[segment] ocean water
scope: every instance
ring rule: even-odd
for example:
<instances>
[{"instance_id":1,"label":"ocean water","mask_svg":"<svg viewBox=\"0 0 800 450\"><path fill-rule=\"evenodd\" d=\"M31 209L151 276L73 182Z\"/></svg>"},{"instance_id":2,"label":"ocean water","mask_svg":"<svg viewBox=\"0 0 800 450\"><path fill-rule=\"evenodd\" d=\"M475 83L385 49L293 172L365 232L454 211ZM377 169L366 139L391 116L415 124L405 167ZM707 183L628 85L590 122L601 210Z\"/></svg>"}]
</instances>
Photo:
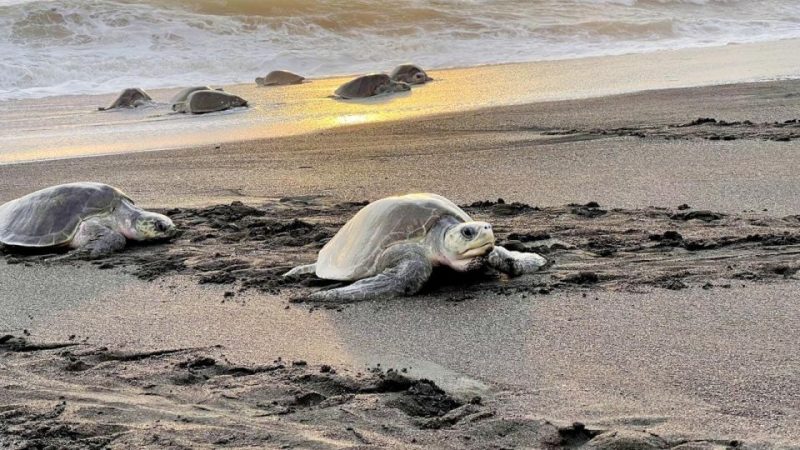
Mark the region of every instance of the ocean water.
<instances>
[{"instance_id":1,"label":"ocean water","mask_svg":"<svg viewBox=\"0 0 800 450\"><path fill-rule=\"evenodd\" d=\"M52 95L106 93L132 86L147 88L248 82L272 69L283 68L316 77L389 70L394 64L412 61L429 68L441 68L580 57L774 40L800 37L800 0L430 0L0 0L0 100L47 97Z\"/></svg>"}]
</instances>

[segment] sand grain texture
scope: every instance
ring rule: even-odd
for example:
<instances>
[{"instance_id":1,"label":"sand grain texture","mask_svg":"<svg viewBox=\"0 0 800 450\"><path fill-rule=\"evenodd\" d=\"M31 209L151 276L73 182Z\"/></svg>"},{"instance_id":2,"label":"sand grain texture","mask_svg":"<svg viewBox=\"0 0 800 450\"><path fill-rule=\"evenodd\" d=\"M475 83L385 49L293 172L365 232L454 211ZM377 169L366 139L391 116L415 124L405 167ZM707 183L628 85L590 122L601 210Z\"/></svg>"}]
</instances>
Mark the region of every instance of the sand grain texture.
<instances>
[{"instance_id":1,"label":"sand grain texture","mask_svg":"<svg viewBox=\"0 0 800 450\"><path fill-rule=\"evenodd\" d=\"M800 82L792 80L645 92L608 97L513 106L331 130L315 134L170 151L0 166L0 202L51 184L90 179L120 186L144 207L166 210L186 232L172 243L137 247L97 261L46 261L46 255L4 253L0 265L0 341L0 442L15 447L43 443L61 446L235 447L248 445L299 448L496 448L561 446L725 448L795 448L800 444L797 257L800 244L800 193L797 124L800 108ZM288 300L333 285L310 277L287 281L279 276L292 265L311 262L319 249L366 201L409 191L437 192L463 205L474 218L493 222L500 242L516 250L542 252L555 263L540 274L511 279L489 272L466 277L440 272L419 296L326 308ZM443 393L426 384L440 408L429 418L408 411L428 411L428 402L411 408L401 400L409 391L363 392L383 376L367 370L378 365L409 370L404 376L432 379ZM307 380L330 377L324 366L331 366L351 392L337 393ZM276 368L278 357L308 365Z\"/></svg>"}]
</instances>

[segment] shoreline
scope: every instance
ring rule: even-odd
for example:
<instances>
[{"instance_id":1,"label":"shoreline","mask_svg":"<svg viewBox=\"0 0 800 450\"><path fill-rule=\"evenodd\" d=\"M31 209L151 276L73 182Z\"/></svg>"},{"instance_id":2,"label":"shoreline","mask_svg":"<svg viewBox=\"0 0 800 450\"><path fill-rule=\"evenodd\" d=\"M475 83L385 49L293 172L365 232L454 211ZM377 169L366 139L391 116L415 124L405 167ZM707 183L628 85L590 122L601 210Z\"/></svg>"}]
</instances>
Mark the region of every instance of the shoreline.
<instances>
[{"instance_id":1,"label":"shoreline","mask_svg":"<svg viewBox=\"0 0 800 450\"><path fill-rule=\"evenodd\" d=\"M0 113L0 121L10 124L0 128L0 136L5 144L0 151L0 164L7 164L94 155L105 155L182 148L312 133L354 124L387 122L461 112L470 113L494 107L588 98L679 87L730 84L765 79L795 78L800 76L800 39L789 39L775 42L707 47L621 55L483 66L430 72L438 81L415 88L412 93L354 102L335 101L326 97L346 78L319 79L302 85L267 89L246 85L227 86L229 91L252 101L251 110L190 117L165 112L164 107L100 114L93 109L111 101L114 95L61 97L5 103L9 110ZM153 90L154 98L164 102L175 90Z\"/></svg>"},{"instance_id":2,"label":"shoreline","mask_svg":"<svg viewBox=\"0 0 800 450\"><path fill-rule=\"evenodd\" d=\"M693 203L723 211L757 208L768 198L767 208L788 213L800 209L800 195L794 196L796 181L790 174L797 161L792 156L793 128L780 129L768 124L797 118L800 95L800 80L792 80L647 91L578 100L557 101L499 107L386 122L353 125L298 135L175 149L0 165L0 201L6 201L48 185L74 181L95 180L118 186L148 207L200 206L236 200L257 201L289 195L332 195L343 201L360 201L366 198L412 191L437 191L464 203L486 198L468 182L471 176L482 171L479 166L501 167L506 176L481 178L485 188L509 200L548 205L588 201L578 178L563 178L560 174L576 172L587 180L603 178L595 189L614 207L645 207L657 188L661 204ZM734 191L746 201L734 209L721 187L744 175L738 165L758 168L753 192ZM754 125L729 128L703 124L695 132L671 128L700 117L713 117L727 121L751 121ZM419 175L398 179L393 163ZM183 179L183 170L196 178L187 184L173 182L172 177ZM561 149L586 160L577 168ZM530 184L531 178L556 189L536 190ZM731 133L730 139L713 141L708 133ZM612 143L617 152L595 151ZM605 174L594 173L591 163L605 168ZM392 184L382 183L375 173L396 181ZM463 161L461 155L475 155L477 162ZM510 158L526 161L528 165L513 164ZM664 153L663 146L669 146L675 154ZM769 141L774 138L787 138L789 142ZM703 171L709 165L711 177ZM451 187L441 181L453 180Z\"/></svg>"},{"instance_id":3,"label":"shoreline","mask_svg":"<svg viewBox=\"0 0 800 450\"><path fill-rule=\"evenodd\" d=\"M326 130L310 134L154 152L0 166L0 203L48 185L90 179L119 186L144 208L162 208L190 231L174 243L130 248L103 261L49 262L5 255L0 260L0 350L11 368L0 370L0 408L21 422L0 430L0 442L20 435L60 442L40 430L74 430L69 436L103 436L124 445L242 446L284 444L289 448L367 446L403 448L413 438L426 449L517 447L541 441L542 420L585 423L585 430L614 430L629 443L660 436L651 447L671 447L690 440L692 448L719 450L735 439L742 448L790 447L799 444L796 373L800 370L797 250L800 240L800 120L800 80L649 91L585 99L516 105ZM364 203L388 195L411 191L437 192L464 206L477 220L490 219L499 238L522 249L542 245L546 234L575 248L553 249L554 266L530 277L450 280L413 297L354 304L336 310L289 302L291 292L321 288L313 279L286 286L278 278L289 265L310 262L318 249ZM407 392L369 393L377 366L406 370L411 378L429 378L447 392L483 397L478 405L442 409L444 419L419 420L391 406ZM66 348L14 353L43 343L66 344ZM334 388L352 385L353 398ZM331 366L347 380L329 376ZM19 377L35 380L20 388Z\"/></svg>"},{"instance_id":4,"label":"shoreline","mask_svg":"<svg viewBox=\"0 0 800 450\"><path fill-rule=\"evenodd\" d=\"M526 61L515 61L490 63L470 65L460 65L437 67L425 67L426 70L440 72L487 68L497 68L523 66L546 63L595 59L599 60L614 57L630 57L638 55L647 55L657 53L681 52L689 50L720 49L739 46L777 44L794 41L800 41L798 37L787 37L787 38L742 42L731 42L723 44L700 45L676 48L666 48L627 52L557 58L549 58ZM0 105L4 102L16 102L33 101L47 99L66 99L80 97L103 97L117 95L118 91L108 92L85 93L75 94L62 94L40 97L0 99ZM306 77L307 82L346 79L351 79L364 73L352 72L317 76ZM146 89L153 92L173 92L181 89L186 86L162 86ZM236 86L248 86L253 83L243 82L220 84L211 84L215 86L227 87ZM779 81L771 79L733 81L733 84L740 83L769 81ZM700 87L705 85L694 85L682 87ZM574 99L578 98L562 98L561 100ZM794 76L800 78L800 72ZM264 74L257 73L254 77Z\"/></svg>"}]
</instances>

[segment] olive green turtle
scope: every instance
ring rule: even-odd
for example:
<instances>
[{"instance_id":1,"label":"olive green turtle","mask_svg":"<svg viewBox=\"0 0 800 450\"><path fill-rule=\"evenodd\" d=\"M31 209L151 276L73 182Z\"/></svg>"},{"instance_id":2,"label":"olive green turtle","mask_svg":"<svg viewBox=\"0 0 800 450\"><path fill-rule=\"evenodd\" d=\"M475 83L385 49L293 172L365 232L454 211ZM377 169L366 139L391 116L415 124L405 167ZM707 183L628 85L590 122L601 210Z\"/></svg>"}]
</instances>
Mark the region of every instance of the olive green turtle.
<instances>
[{"instance_id":1,"label":"olive green turtle","mask_svg":"<svg viewBox=\"0 0 800 450\"><path fill-rule=\"evenodd\" d=\"M395 81L408 83L409 85L423 84L434 79L428 76L426 72L418 66L413 64L400 64L390 74L390 78Z\"/></svg>"},{"instance_id":2,"label":"olive green turtle","mask_svg":"<svg viewBox=\"0 0 800 450\"><path fill-rule=\"evenodd\" d=\"M176 235L176 229L172 221L164 215L143 210L137 207L129 197L118 189L105 184L90 182L80 182L54 186L40 190L0 205L0 244L14 248L73 248L92 257L99 257L125 248L127 240L146 241L165 239Z\"/></svg>"},{"instance_id":3,"label":"olive green turtle","mask_svg":"<svg viewBox=\"0 0 800 450\"><path fill-rule=\"evenodd\" d=\"M130 109L153 104L153 100L144 90L137 88L130 88L123 90L116 100L108 107L99 107L98 111L104 111L122 108L128 108Z\"/></svg>"},{"instance_id":4,"label":"olive green turtle","mask_svg":"<svg viewBox=\"0 0 800 450\"><path fill-rule=\"evenodd\" d=\"M406 91L411 89L407 83L394 81L386 74L371 74L358 77L342 85L335 91L335 95L344 99L365 98L383 94Z\"/></svg>"},{"instance_id":5,"label":"olive green turtle","mask_svg":"<svg viewBox=\"0 0 800 450\"><path fill-rule=\"evenodd\" d=\"M513 276L534 272L547 264L546 259L538 254L512 251L496 245L491 225L485 222L473 221L468 214L448 199L435 194L419 193L381 199L366 206L350 219L320 251L316 263L297 267L283 275L289 277L313 273L319 278L355 282L347 286L315 292L308 298L313 301L346 302L413 294L419 291L430 276L435 266L446 266L458 271L474 270L486 265Z\"/></svg>"},{"instance_id":6,"label":"olive green turtle","mask_svg":"<svg viewBox=\"0 0 800 450\"><path fill-rule=\"evenodd\" d=\"M264 77L257 77L254 81L260 86L278 86L300 84L305 80L305 78L291 72L280 70L277 70L270 72Z\"/></svg>"},{"instance_id":7,"label":"olive green turtle","mask_svg":"<svg viewBox=\"0 0 800 450\"><path fill-rule=\"evenodd\" d=\"M193 92L207 90L211 90L224 91L220 88L215 89L208 86L191 86L183 89L173 96L170 101L173 111L177 111L181 109L188 98Z\"/></svg>"},{"instance_id":8,"label":"olive green turtle","mask_svg":"<svg viewBox=\"0 0 800 450\"><path fill-rule=\"evenodd\" d=\"M218 90L196 90L189 93L185 101L173 104L173 110L183 113L200 114L222 111L238 107L244 107L248 106L248 102L241 97Z\"/></svg>"}]
</instances>

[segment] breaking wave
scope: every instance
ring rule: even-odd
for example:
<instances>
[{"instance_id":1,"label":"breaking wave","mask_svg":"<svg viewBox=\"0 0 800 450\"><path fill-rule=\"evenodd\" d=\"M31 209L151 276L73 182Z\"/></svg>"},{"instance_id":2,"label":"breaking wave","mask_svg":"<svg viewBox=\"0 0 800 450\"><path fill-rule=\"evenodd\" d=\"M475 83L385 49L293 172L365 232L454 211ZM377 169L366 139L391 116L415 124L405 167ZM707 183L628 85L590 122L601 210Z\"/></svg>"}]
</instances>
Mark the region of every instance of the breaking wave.
<instances>
[{"instance_id":1,"label":"breaking wave","mask_svg":"<svg viewBox=\"0 0 800 450\"><path fill-rule=\"evenodd\" d=\"M246 82L274 68L290 69L310 77L387 70L397 63L412 61L433 68L554 59L800 37L800 2L789 0L754 2L745 0L235 0L0 0L0 99L25 98L65 94L105 93L131 86L147 88Z\"/></svg>"}]
</instances>

